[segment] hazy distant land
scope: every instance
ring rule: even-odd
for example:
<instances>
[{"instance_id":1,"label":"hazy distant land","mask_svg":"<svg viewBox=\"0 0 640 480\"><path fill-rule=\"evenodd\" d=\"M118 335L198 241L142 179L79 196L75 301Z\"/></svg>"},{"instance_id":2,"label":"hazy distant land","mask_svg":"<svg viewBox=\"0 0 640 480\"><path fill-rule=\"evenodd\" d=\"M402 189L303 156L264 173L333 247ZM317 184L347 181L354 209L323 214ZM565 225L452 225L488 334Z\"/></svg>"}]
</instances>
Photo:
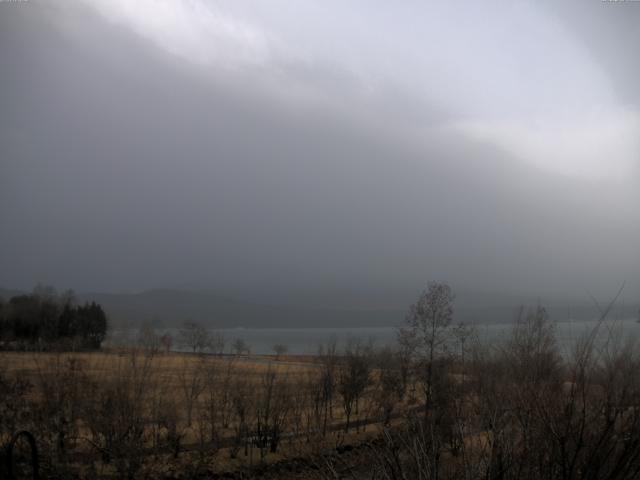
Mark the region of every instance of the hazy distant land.
<instances>
[{"instance_id":1,"label":"hazy distant land","mask_svg":"<svg viewBox=\"0 0 640 480\"><path fill-rule=\"evenodd\" d=\"M137 293L81 293L76 295L79 303L95 301L104 307L112 328L121 329L134 329L147 323L157 328L178 328L186 321L198 322L211 329L236 328L334 328L395 327L403 323L407 307L393 305L386 308L351 308L341 305L337 307L308 305L266 304L258 300L245 299L241 300L204 290L153 289ZM474 325L509 323L515 320L519 306L544 305L553 321L587 321L598 317L598 311L589 298L566 298L540 299L533 297L487 293L463 293L457 295L453 321ZM640 305L619 303L611 312L612 318L636 318ZM21 292L16 290L0 289L0 297L6 300Z\"/></svg>"}]
</instances>

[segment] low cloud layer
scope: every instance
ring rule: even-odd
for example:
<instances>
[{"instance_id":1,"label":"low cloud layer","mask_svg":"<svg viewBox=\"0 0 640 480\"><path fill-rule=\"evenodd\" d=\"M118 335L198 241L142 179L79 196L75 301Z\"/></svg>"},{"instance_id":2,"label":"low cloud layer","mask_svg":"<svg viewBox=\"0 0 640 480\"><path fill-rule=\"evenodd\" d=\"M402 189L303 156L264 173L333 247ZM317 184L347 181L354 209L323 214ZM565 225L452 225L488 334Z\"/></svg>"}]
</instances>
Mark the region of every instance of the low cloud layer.
<instances>
[{"instance_id":1,"label":"low cloud layer","mask_svg":"<svg viewBox=\"0 0 640 480\"><path fill-rule=\"evenodd\" d=\"M630 85L628 74L640 74L640 66L632 48L605 41L615 34L627 42L640 39L628 16L640 21L640 6L601 3L558 7L551 3L452 4L283 1L264 3L82 0L74 3L38 2L0 5L1 107L0 284L25 288L39 280L83 290L97 289L115 291L164 286L196 286L242 292L347 291L351 293L413 291L431 278L443 278L462 288L486 290L579 293L587 289L606 294L626 278L630 297L640 293L640 189L640 91Z\"/></svg>"}]
</instances>

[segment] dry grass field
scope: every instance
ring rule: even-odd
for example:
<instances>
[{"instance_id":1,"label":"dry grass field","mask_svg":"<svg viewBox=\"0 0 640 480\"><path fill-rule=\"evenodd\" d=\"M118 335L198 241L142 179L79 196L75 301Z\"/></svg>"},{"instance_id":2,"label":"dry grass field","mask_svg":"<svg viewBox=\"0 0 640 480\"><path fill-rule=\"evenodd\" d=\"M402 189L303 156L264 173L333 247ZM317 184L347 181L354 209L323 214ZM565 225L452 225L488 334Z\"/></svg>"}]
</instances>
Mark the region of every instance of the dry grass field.
<instances>
[{"instance_id":1,"label":"dry grass field","mask_svg":"<svg viewBox=\"0 0 640 480\"><path fill-rule=\"evenodd\" d=\"M539 307L516 324L510 338L501 345L486 346L476 342L432 356L419 349L376 350L357 342L340 351L327 347L314 357L220 355L164 353L143 348L112 350L95 353L0 353L0 444L6 444L14 432L27 429L37 440L43 478L133 479L138 478L319 478L451 480L456 478L577 480L581 478L635 480L640 471L640 349L631 341L623 345L610 341L602 348L593 347L597 332L576 344L574 358L560 356L553 327ZM23 457L24 443L15 456L20 466L28 466Z\"/></svg>"},{"instance_id":2,"label":"dry grass field","mask_svg":"<svg viewBox=\"0 0 640 480\"><path fill-rule=\"evenodd\" d=\"M313 361L313 357L295 356L287 356L277 360L272 356L235 356L229 355L221 356L180 353L156 354L148 357L144 351L122 350L118 351L90 352L69 353L31 352L0 352L0 358L3 366L3 370L7 373L24 375L26 379L34 379L43 374L72 363L86 370L87 374L97 379L109 376L129 365L134 357L143 363L149 361L150 374L158 374L170 382L177 382L177 378L186 370L195 371L200 368L221 369L232 365L236 373L253 377L270 370L278 373L300 375L314 370L317 366Z\"/></svg>"},{"instance_id":3,"label":"dry grass field","mask_svg":"<svg viewBox=\"0 0 640 480\"><path fill-rule=\"evenodd\" d=\"M345 409L335 384L338 376L337 363L327 366L326 359L290 356L221 356L175 353L150 353L145 350L121 350L116 351L81 353L0 352L0 372L19 397L12 407L24 426L34 433L39 443L45 466L65 463L69 472L80 472L107 478L133 474L155 475L181 471L236 472L259 465L276 464L287 459L303 457L364 441L379 431L380 412L375 400L376 371L365 373L370 379L350 414L350 425L347 429ZM10 425L1 429L5 441L10 432ZM335 376L327 387L327 375Z\"/></svg>"}]
</instances>

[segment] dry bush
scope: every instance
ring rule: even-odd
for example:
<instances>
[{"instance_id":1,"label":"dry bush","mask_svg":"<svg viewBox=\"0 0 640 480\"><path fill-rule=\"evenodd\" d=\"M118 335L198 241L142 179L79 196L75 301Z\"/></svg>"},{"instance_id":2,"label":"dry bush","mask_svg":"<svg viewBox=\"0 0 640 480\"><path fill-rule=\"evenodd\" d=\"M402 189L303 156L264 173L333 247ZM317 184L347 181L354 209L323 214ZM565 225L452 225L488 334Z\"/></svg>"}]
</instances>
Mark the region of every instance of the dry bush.
<instances>
[{"instance_id":1,"label":"dry bush","mask_svg":"<svg viewBox=\"0 0 640 480\"><path fill-rule=\"evenodd\" d=\"M101 456L102 460L108 464L112 462L121 478L135 478L142 466L147 452L146 446L149 442L150 432L146 426L151 423L151 410L147 401L149 393L156 390L154 383L156 379L152 367L153 357L132 352L128 357L123 358L114 365L109 373L98 379L89 378L85 386L83 409L83 419L89 433L87 440Z\"/></svg>"},{"instance_id":2,"label":"dry bush","mask_svg":"<svg viewBox=\"0 0 640 480\"><path fill-rule=\"evenodd\" d=\"M406 383L403 380L403 376L400 359L398 354L387 348L379 352L374 358L373 363L378 372L377 379L374 383L373 399L377 408L377 416L382 419L383 426L389 426L392 415L399 406L405 394Z\"/></svg>"},{"instance_id":3,"label":"dry bush","mask_svg":"<svg viewBox=\"0 0 640 480\"><path fill-rule=\"evenodd\" d=\"M3 392L0 396L0 446L4 446L15 432L27 428L31 424L32 410L27 398L33 387L31 383L26 379L20 376L7 371L4 367L4 364L0 364L0 392Z\"/></svg>"},{"instance_id":4,"label":"dry bush","mask_svg":"<svg viewBox=\"0 0 640 480\"><path fill-rule=\"evenodd\" d=\"M635 344L615 341L613 330L594 332L578 344L572 357L562 359L557 347L553 325L541 307L521 314L509 340L498 348L475 347L470 353L463 382L455 382L450 374L436 372L448 366L446 360L431 364L431 409L422 421L410 414L403 425L385 430L383 445L376 447L376 465L370 470L382 478L450 479L457 478L514 479L634 479L640 472L640 380L638 376L640 357ZM598 328L605 325L603 316Z\"/></svg>"},{"instance_id":5,"label":"dry bush","mask_svg":"<svg viewBox=\"0 0 640 480\"><path fill-rule=\"evenodd\" d=\"M193 410L197 405L199 397L205 389L205 380L206 368L205 361L203 356L198 355L196 358L185 356L181 358L181 364L178 371L178 379L181 396L181 403L184 407L186 417L185 419L187 427L191 427L193 420Z\"/></svg>"},{"instance_id":6,"label":"dry bush","mask_svg":"<svg viewBox=\"0 0 640 480\"><path fill-rule=\"evenodd\" d=\"M80 426L82 419L82 401L85 387L87 383L86 368L82 359L72 355L53 354L46 363L39 361L36 355L33 360L37 366L34 383L31 430L38 440L41 453L41 462L59 471L68 466L69 456L75 451L80 440Z\"/></svg>"},{"instance_id":7,"label":"dry bush","mask_svg":"<svg viewBox=\"0 0 640 480\"><path fill-rule=\"evenodd\" d=\"M251 386L244 377L238 376L233 380L231 400L233 415L232 413L233 442L229 451L231 459L236 458L240 450L244 447L245 456L248 455L250 428L254 413L254 408L252 390Z\"/></svg>"},{"instance_id":8,"label":"dry bush","mask_svg":"<svg viewBox=\"0 0 640 480\"><path fill-rule=\"evenodd\" d=\"M259 386L255 396L255 420L254 431L260 452L261 460L265 455L267 446L272 454L276 452L286 423L290 407L290 394L286 377L281 378L276 371L269 369L262 374Z\"/></svg>"}]
</instances>

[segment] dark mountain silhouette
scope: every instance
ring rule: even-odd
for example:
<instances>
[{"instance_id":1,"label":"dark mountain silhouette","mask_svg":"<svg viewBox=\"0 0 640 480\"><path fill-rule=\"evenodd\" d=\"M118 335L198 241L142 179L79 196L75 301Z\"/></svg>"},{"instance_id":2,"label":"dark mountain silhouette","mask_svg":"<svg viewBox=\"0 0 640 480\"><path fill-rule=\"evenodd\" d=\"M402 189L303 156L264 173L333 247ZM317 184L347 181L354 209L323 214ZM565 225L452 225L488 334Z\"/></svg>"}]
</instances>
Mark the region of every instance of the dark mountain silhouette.
<instances>
[{"instance_id":1,"label":"dark mountain silhouette","mask_svg":"<svg viewBox=\"0 0 640 480\"><path fill-rule=\"evenodd\" d=\"M76 298L78 303L95 301L104 307L112 326L117 328L136 327L144 323L167 327L177 326L187 320L199 322L211 328L226 328L245 327L262 328L279 327L283 328L328 327L361 327L394 326L402 324L407 310L397 306L388 308L374 308L322 307L299 305L275 305L247 300L241 300L204 290L195 291L170 289L155 289L136 293L79 293ZM547 308L552 320L557 321L594 319L599 313L588 299L579 301L558 299L550 300L510 296L506 297L487 293L471 293L465 292L457 296L455 303L454 323L463 322L470 324L503 323L514 321L520 305L534 305L539 303ZM619 303L609 315L613 318L631 318L638 309L637 305ZM11 297L25 292L0 289L0 297L6 301Z\"/></svg>"},{"instance_id":2,"label":"dark mountain silhouette","mask_svg":"<svg viewBox=\"0 0 640 480\"><path fill-rule=\"evenodd\" d=\"M78 299L95 301L103 304L115 325L137 325L143 322L150 322L165 326L177 325L186 320L196 321L213 328L254 327L300 327L323 326L329 327L395 325L403 319L403 312L396 310L359 310L265 305L242 301L205 291L189 291L162 289L156 289L134 294L115 294L93 293L80 295Z\"/></svg>"}]
</instances>

